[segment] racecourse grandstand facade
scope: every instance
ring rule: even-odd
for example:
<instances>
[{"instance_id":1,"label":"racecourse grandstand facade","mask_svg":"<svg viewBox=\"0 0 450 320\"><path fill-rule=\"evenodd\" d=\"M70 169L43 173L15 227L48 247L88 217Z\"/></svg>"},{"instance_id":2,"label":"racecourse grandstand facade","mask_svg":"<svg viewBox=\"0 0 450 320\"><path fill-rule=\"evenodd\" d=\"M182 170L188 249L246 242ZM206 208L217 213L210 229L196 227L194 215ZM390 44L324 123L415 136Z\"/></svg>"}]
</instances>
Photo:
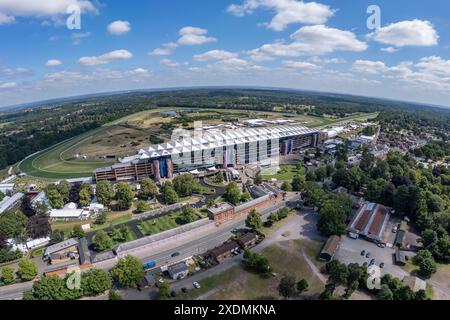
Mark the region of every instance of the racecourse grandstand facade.
<instances>
[{"instance_id":1,"label":"racecourse grandstand facade","mask_svg":"<svg viewBox=\"0 0 450 320\"><path fill-rule=\"evenodd\" d=\"M263 166L269 166L273 164L278 164L280 156L292 154L304 148L318 146L321 132L298 125L255 128L245 128L222 131L194 131L189 134L185 131L177 137L168 142L148 147L139 151L137 155L120 159L118 163L110 167L100 168L95 171L96 180L116 182L123 181L135 181L150 177L158 181L165 178L172 178L174 174L186 172L198 172L198 170L206 170L213 171L219 168L235 167L250 164L259 164Z\"/></svg>"}]
</instances>

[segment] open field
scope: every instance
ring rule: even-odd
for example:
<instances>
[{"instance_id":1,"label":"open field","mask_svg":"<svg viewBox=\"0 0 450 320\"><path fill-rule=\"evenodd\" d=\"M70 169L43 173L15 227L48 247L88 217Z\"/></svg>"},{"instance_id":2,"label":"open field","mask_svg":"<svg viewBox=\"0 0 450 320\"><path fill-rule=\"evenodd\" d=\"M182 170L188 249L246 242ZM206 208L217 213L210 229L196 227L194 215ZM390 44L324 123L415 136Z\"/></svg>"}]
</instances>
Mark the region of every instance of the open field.
<instances>
[{"instance_id":1,"label":"open field","mask_svg":"<svg viewBox=\"0 0 450 320\"><path fill-rule=\"evenodd\" d=\"M302 169L298 171L295 165L280 165L280 169L277 173L273 174L264 174L264 172L263 171L261 175L264 180L269 180L273 179L282 180L290 180L297 174L304 174L305 170L302 166Z\"/></svg>"},{"instance_id":2,"label":"open field","mask_svg":"<svg viewBox=\"0 0 450 320\"><path fill-rule=\"evenodd\" d=\"M139 230L145 235L150 235L175 228L181 225L177 222L177 218L179 214L172 213L165 216L154 219L141 222L138 226Z\"/></svg>"},{"instance_id":3,"label":"open field","mask_svg":"<svg viewBox=\"0 0 450 320\"><path fill-rule=\"evenodd\" d=\"M262 251L262 254L267 257L273 272L277 273L277 277L262 277L256 274L246 271L241 265L233 267L217 275L200 281L201 289L197 290L192 290L180 296L181 298L194 299L200 296L204 299L221 300L246 299L280 299L277 288L281 277L285 274L294 275L298 281L303 278L307 280L309 284L308 294L320 293L324 288L324 284L316 274L317 270L313 270L308 263L301 251L303 251L309 260L313 261L322 244L321 242L305 240L295 240L293 241L285 241L269 246ZM318 261L314 263L321 264Z\"/></svg>"},{"instance_id":4,"label":"open field","mask_svg":"<svg viewBox=\"0 0 450 320\"><path fill-rule=\"evenodd\" d=\"M149 138L152 136L163 141L170 140L172 128L182 128L182 123L177 119L162 116L160 112L169 110L176 111L178 109L168 109L160 108L141 112L122 118L63 142L28 157L19 164L19 169L30 176L47 179L66 179L92 176L93 172L96 168L108 166L114 163L116 158L135 154L137 150L151 145ZM188 125L187 129L196 121L202 121L203 126L223 123L229 121L257 118L269 119L288 118L309 127L320 127L343 121L360 120L376 117L377 114L358 114L350 117L338 119L281 113L282 112L263 112L231 110L197 109L190 108L189 112L183 113L184 124Z\"/></svg>"}]
</instances>

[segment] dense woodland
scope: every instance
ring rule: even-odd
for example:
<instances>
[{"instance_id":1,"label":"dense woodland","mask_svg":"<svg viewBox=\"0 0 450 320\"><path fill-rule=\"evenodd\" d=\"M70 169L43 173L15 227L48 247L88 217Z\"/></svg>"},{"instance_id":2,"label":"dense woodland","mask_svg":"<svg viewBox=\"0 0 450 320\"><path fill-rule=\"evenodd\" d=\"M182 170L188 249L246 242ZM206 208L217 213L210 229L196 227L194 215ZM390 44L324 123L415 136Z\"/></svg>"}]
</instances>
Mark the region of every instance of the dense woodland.
<instances>
[{"instance_id":1,"label":"dense woodland","mask_svg":"<svg viewBox=\"0 0 450 320\"><path fill-rule=\"evenodd\" d=\"M363 112L380 112L378 119L382 125L416 130L433 128L446 139L450 130L450 109L445 109L391 101L342 95L279 90L235 89L191 89L172 91L122 93L105 96L86 97L36 105L32 107L6 110L0 113L0 169L17 162L29 155L129 114L157 107L208 108L265 111L278 111L305 115L341 117ZM158 137L154 136L152 142L159 142Z\"/></svg>"}]
</instances>

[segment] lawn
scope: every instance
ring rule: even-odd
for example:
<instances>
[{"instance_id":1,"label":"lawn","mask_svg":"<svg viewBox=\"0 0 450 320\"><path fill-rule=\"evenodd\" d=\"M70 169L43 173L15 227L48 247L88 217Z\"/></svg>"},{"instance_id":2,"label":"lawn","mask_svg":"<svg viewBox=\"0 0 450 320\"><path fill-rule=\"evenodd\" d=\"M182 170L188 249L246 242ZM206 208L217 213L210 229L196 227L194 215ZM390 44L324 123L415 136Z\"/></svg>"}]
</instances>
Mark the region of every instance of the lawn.
<instances>
[{"instance_id":1,"label":"lawn","mask_svg":"<svg viewBox=\"0 0 450 320\"><path fill-rule=\"evenodd\" d=\"M264 174L264 172L261 173L263 179L266 180L276 179L279 180L289 180L293 178L296 174L305 174L305 170L303 166L299 171L295 165L280 165L280 169L277 173L273 174Z\"/></svg>"},{"instance_id":2,"label":"lawn","mask_svg":"<svg viewBox=\"0 0 450 320\"><path fill-rule=\"evenodd\" d=\"M71 232L76 225L90 224L91 228L88 232L107 228L111 226L119 225L132 220L132 214L128 211L124 212L116 213L108 213L107 217L107 221L104 225L100 225L94 224L95 220L77 221L70 222L60 221L56 221L51 223L52 230L60 230L64 231L67 235Z\"/></svg>"},{"instance_id":3,"label":"lawn","mask_svg":"<svg viewBox=\"0 0 450 320\"><path fill-rule=\"evenodd\" d=\"M145 221L141 222L138 226L139 230L145 235L149 235L154 234L175 228L181 225L176 221L180 214L181 213L175 212L158 218Z\"/></svg>"}]
</instances>

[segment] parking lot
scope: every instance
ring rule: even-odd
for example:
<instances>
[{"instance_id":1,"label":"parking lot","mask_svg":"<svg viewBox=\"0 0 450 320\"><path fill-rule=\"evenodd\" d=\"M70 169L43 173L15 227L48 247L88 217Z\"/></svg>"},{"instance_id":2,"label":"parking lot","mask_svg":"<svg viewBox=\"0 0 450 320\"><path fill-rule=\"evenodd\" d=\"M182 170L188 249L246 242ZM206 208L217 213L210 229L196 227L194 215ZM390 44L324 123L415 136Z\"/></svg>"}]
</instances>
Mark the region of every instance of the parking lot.
<instances>
[{"instance_id":1,"label":"parking lot","mask_svg":"<svg viewBox=\"0 0 450 320\"><path fill-rule=\"evenodd\" d=\"M365 261L369 264L371 259L375 259L375 264L379 266L382 262L386 265L381 269L382 274L388 273L400 279L402 279L408 273L394 263L394 249L386 247L382 248L371 242L361 239L352 239L346 236L343 236L340 246L334 258L342 262L347 264L356 262L362 266ZM370 253L370 258L361 255L362 250Z\"/></svg>"}]
</instances>

